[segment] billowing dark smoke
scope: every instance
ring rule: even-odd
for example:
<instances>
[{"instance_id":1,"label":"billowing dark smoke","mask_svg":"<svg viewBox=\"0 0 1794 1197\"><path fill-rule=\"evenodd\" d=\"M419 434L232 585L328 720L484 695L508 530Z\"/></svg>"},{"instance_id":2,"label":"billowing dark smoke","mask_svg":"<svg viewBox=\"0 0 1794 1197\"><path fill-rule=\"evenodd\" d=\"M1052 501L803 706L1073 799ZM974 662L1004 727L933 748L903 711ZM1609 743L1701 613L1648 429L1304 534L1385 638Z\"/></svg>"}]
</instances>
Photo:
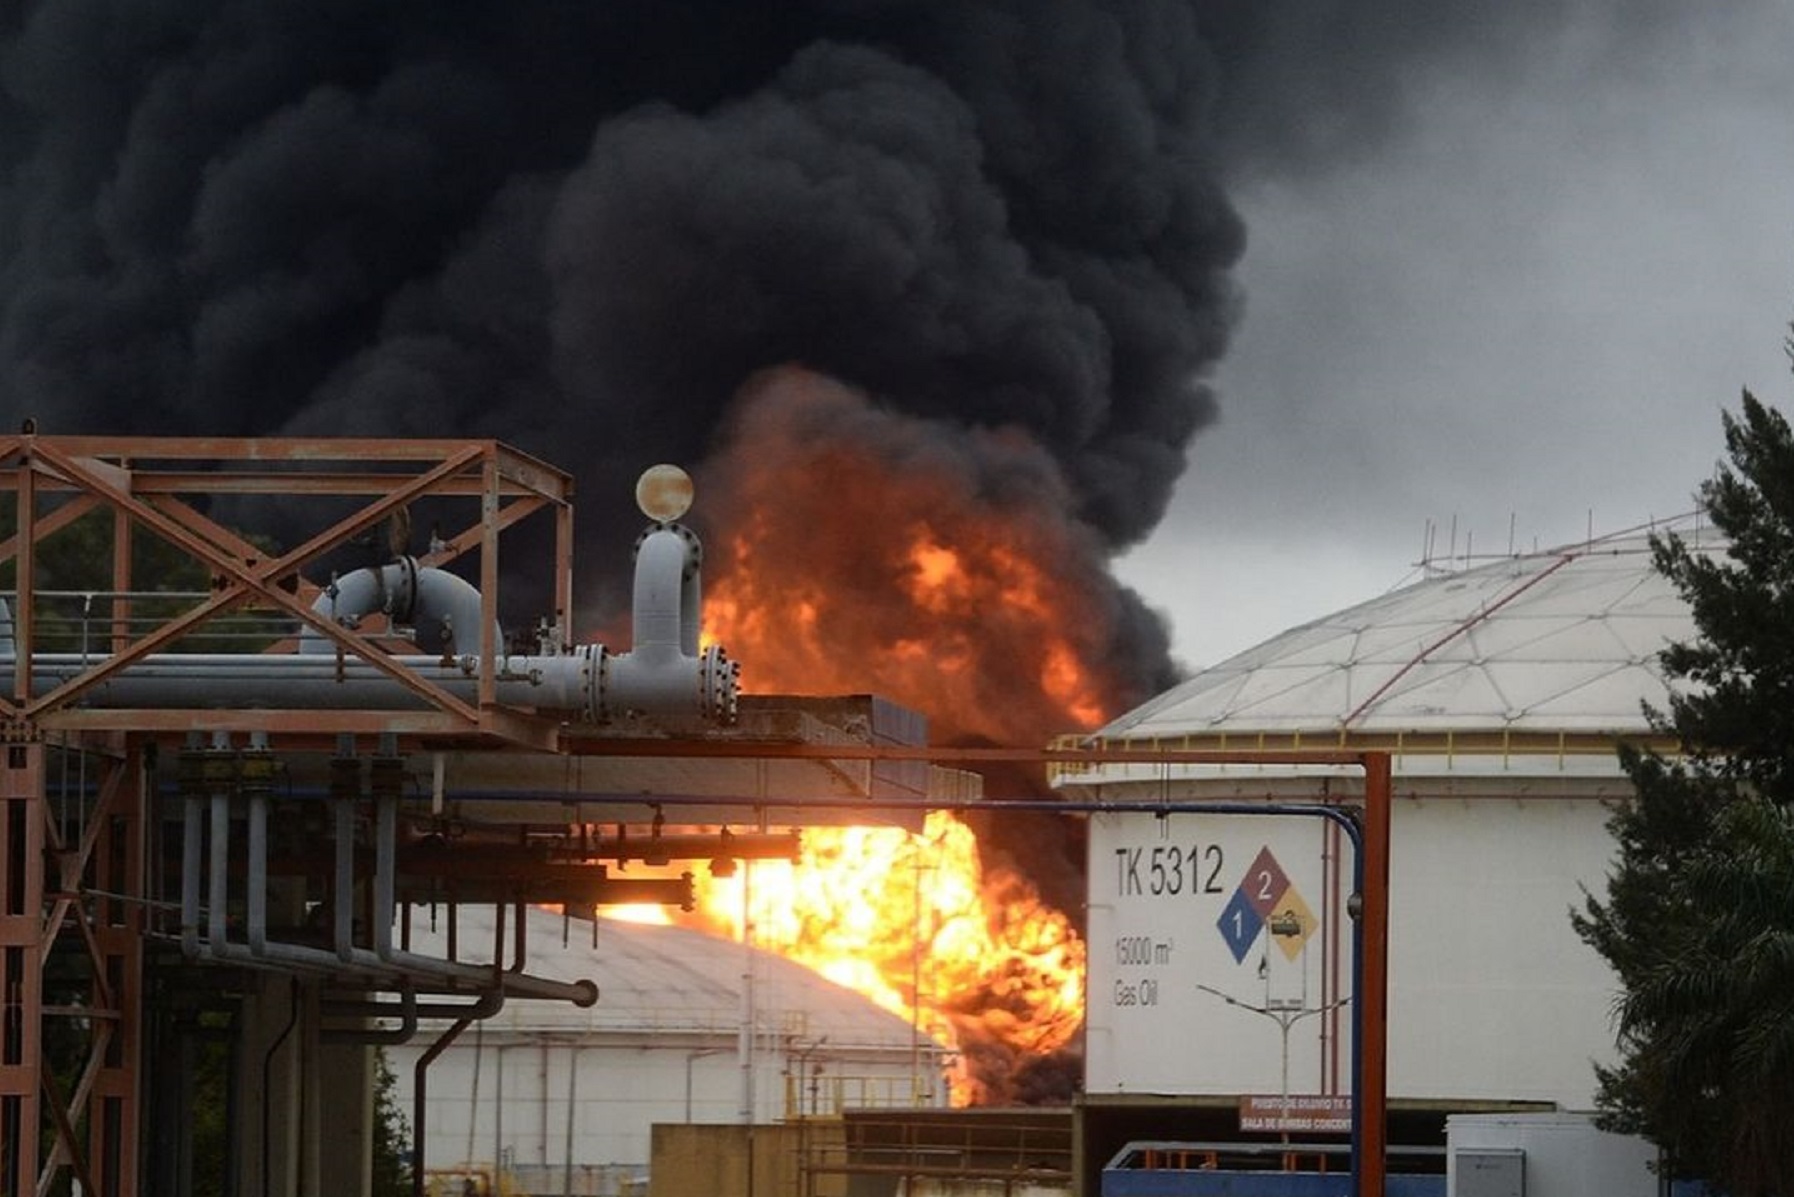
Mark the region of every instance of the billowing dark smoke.
<instances>
[{"instance_id":1,"label":"billowing dark smoke","mask_svg":"<svg viewBox=\"0 0 1794 1197\"><path fill-rule=\"evenodd\" d=\"M967 426L1021 430L1056 460L1070 497L1062 512L1105 554L1143 538L1161 516L1192 437L1216 412L1205 376L1224 348L1238 305L1228 276L1245 240L1216 166L1217 147L1306 146L1371 125L1400 100L1400 65L1413 49L1489 40L1469 2L1338 5L1315 0L589 0L185 0L118 6L94 0L23 0L0 14L0 398L50 431L488 435L510 440L579 474L586 503L581 578L603 606L631 533L628 486L653 461L701 462L735 390L756 370L792 362L835 376L950 436ZM1138 679L1143 693L1166 680L1163 630L1120 588L1122 656L1162 663Z\"/></svg>"},{"instance_id":2,"label":"billowing dark smoke","mask_svg":"<svg viewBox=\"0 0 1794 1197\"><path fill-rule=\"evenodd\" d=\"M840 378L952 435L967 426L1021 430L1047 449L1067 479L1067 519L1087 525L1104 552L1140 539L1162 514L1190 438L1214 413L1203 375L1223 349L1236 304L1227 276L1244 239L1211 166L1206 112L1216 83L1192 6L1171 0L749 3L202 0L118 9L92 0L29 0L1 32L0 395L48 431L496 435L577 472L587 496L581 583L597 581L630 538L627 488L646 463L702 460L736 388L758 369L793 361Z\"/></svg>"},{"instance_id":3,"label":"billowing dark smoke","mask_svg":"<svg viewBox=\"0 0 1794 1197\"><path fill-rule=\"evenodd\" d=\"M1164 627L1106 572L1108 556L1147 535L1162 515L1192 438L1217 412L1207 381L1240 306L1230 279L1245 233L1223 187L1229 170L1307 170L1376 141L1399 116L1413 72L1506 53L1574 8L1632 20L1670 0L1385 0L173 0L14 0L0 6L0 402L51 432L494 436L542 455L580 478L583 597L595 613L616 606L637 519L627 497L640 469L660 460L702 465L747 380L787 365L840 380L918 435L1024 441L1022 452L958 454L971 471L1021 459L1051 471L1028 518L1062 523L1070 576L1094 578L1111 643L1091 655L1128 674L1118 700L1142 699L1172 679ZM967 491L1006 500L1010 482L970 476ZM1039 866L1055 855L1015 836L1010 852Z\"/></svg>"}]
</instances>

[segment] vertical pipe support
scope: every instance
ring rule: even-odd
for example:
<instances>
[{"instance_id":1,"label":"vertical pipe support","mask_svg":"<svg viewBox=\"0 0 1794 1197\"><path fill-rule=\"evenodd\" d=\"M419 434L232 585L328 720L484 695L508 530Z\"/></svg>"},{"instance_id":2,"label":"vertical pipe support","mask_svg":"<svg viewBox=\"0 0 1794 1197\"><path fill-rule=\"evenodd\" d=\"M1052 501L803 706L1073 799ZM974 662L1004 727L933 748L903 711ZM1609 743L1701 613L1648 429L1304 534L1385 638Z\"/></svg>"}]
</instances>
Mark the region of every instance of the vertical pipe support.
<instances>
[{"instance_id":1,"label":"vertical pipe support","mask_svg":"<svg viewBox=\"0 0 1794 1197\"><path fill-rule=\"evenodd\" d=\"M246 900L249 946L258 957L265 951L267 939L268 873L268 812L276 759L269 750L266 732L252 732L249 748L242 755L239 766L241 789L247 800L248 811L247 844L248 859Z\"/></svg>"},{"instance_id":2,"label":"vertical pipe support","mask_svg":"<svg viewBox=\"0 0 1794 1197\"><path fill-rule=\"evenodd\" d=\"M45 1082L49 1075L43 1049L45 842L45 750L41 743L7 745L0 753L0 946L0 993L6 1002L5 1017L0 1019L0 1192L24 1194L33 1192L40 1173Z\"/></svg>"},{"instance_id":3,"label":"vertical pipe support","mask_svg":"<svg viewBox=\"0 0 1794 1197\"><path fill-rule=\"evenodd\" d=\"M22 707L29 703L31 696L32 661L35 647L35 562L37 545L35 484L37 472L30 467L17 472L16 524L18 548L15 556L15 577L17 592L17 609L12 613L16 663L14 669L13 702Z\"/></svg>"},{"instance_id":4,"label":"vertical pipe support","mask_svg":"<svg viewBox=\"0 0 1794 1197\"><path fill-rule=\"evenodd\" d=\"M339 736L337 753L330 762L330 786L334 859L333 892L333 945L337 958L346 964L354 959L353 935L356 803L360 792L360 761L354 754L353 736Z\"/></svg>"},{"instance_id":5,"label":"vertical pipe support","mask_svg":"<svg viewBox=\"0 0 1794 1197\"><path fill-rule=\"evenodd\" d=\"M225 958L228 947L228 901L230 826L230 796L235 784L235 761L227 733L216 733L211 748L203 755L203 771L210 809L209 871L207 897L207 934L210 951L215 957Z\"/></svg>"},{"instance_id":6,"label":"vertical pipe support","mask_svg":"<svg viewBox=\"0 0 1794 1197\"><path fill-rule=\"evenodd\" d=\"M555 508L555 566L554 585L556 642L555 653L566 653L572 642L572 614L573 510L571 504L563 502Z\"/></svg>"},{"instance_id":7,"label":"vertical pipe support","mask_svg":"<svg viewBox=\"0 0 1794 1197\"><path fill-rule=\"evenodd\" d=\"M1365 791L1362 898L1359 926L1358 1024L1354 1036L1360 1056L1356 1106L1361 1117L1357 1197L1384 1197L1386 1184L1387 1110L1388 948L1392 798L1391 759L1388 753L1366 753L1363 760Z\"/></svg>"},{"instance_id":8,"label":"vertical pipe support","mask_svg":"<svg viewBox=\"0 0 1794 1197\"><path fill-rule=\"evenodd\" d=\"M183 954L190 959L198 958L200 951L201 894L205 796L202 752L198 744L198 733L192 733L178 760L178 784L183 803L183 838L181 884L181 940Z\"/></svg>"},{"instance_id":9,"label":"vertical pipe support","mask_svg":"<svg viewBox=\"0 0 1794 1197\"><path fill-rule=\"evenodd\" d=\"M500 574L499 567L500 489L501 479L495 446L487 445L481 464L481 556L480 565L481 625L479 633L480 659L477 704L482 713L497 705L496 660L499 645L495 634L496 604Z\"/></svg>"},{"instance_id":10,"label":"vertical pipe support","mask_svg":"<svg viewBox=\"0 0 1794 1197\"><path fill-rule=\"evenodd\" d=\"M370 789L375 805L376 860L372 916L374 924L373 935L377 955L383 962L393 959L392 928L395 915L397 813L404 782L404 761L397 754L396 738L382 734L379 754L371 762Z\"/></svg>"},{"instance_id":11,"label":"vertical pipe support","mask_svg":"<svg viewBox=\"0 0 1794 1197\"><path fill-rule=\"evenodd\" d=\"M341 801L333 805L333 846L334 852L333 903L333 948L339 960L346 964L352 962L354 957L353 926L354 900L355 809L352 801Z\"/></svg>"},{"instance_id":12,"label":"vertical pipe support","mask_svg":"<svg viewBox=\"0 0 1794 1197\"><path fill-rule=\"evenodd\" d=\"M111 653L124 652L130 645L133 606L129 595L132 590L132 522L123 512L113 512L112 574L114 595L111 601L111 622L110 635Z\"/></svg>"}]
</instances>

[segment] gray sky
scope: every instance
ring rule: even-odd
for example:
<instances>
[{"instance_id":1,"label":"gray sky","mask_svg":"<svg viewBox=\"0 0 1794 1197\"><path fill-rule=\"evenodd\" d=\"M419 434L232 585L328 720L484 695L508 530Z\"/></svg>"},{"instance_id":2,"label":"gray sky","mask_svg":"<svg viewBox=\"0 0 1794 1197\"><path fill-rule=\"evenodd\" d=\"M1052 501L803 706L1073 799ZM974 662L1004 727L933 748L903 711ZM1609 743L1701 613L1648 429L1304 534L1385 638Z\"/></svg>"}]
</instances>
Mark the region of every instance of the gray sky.
<instances>
[{"instance_id":1,"label":"gray sky","mask_svg":"<svg viewBox=\"0 0 1794 1197\"><path fill-rule=\"evenodd\" d=\"M1247 294L1245 318L1218 375L1222 421L1197 438L1170 514L1148 542L1121 561L1121 575L1173 620L1175 652L1190 665L1212 664L1279 631L1414 580L1429 520L1436 526L1434 556L1458 553L1544 547L1692 510L1694 489L1724 454L1719 411L1736 408L1741 387L1778 406L1794 406L1783 342L1794 298L1794 5L1755 1L1721 7L1617 57L1609 39L1571 28L1493 78L1458 62L1412 81L1408 119L1372 152L1322 172L1245 179L1234 192L1251 234L1239 275Z\"/></svg>"}]
</instances>

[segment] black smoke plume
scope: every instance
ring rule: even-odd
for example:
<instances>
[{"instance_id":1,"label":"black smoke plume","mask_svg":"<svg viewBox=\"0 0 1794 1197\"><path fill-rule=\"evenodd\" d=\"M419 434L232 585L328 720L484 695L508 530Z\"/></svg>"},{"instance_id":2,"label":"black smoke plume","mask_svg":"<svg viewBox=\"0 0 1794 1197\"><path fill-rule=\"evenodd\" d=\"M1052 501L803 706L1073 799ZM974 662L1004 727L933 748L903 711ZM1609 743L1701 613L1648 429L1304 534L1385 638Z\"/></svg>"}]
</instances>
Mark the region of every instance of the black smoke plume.
<instances>
[{"instance_id":1,"label":"black smoke plume","mask_svg":"<svg viewBox=\"0 0 1794 1197\"><path fill-rule=\"evenodd\" d=\"M949 436L970 427L1021 431L1050 453L1067 482L1063 519L1084 525L1108 554L1144 538L1162 515L1191 439L1217 412L1207 381L1239 306L1230 277L1245 235L1224 190L1223 163L1325 157L1367 140L1399 110L1407 64L1514 45L1512 33L1582 4L1521 0L1510 20L1468 0L1350 5L1298 0L193 0L117 5L95 0L26 0L0 8L0 400L49 432L498 436L576 472L586 497L581 577L594 607L612 602L635 517L626 497L638 470L658 460L701 462L738 387L759 369L793 363L834 376ZM1118 655L1143 662L1142 694L1169 678L1163 628L1119 586Z\"/></svg>"},{"instance_id":2,"label":"black smoke plume","mask_svg":"<svg viewBox=\"0 0 1794 1197\"><path fill-rule=\"evenodd\" d=\"M615 577L635 519L626 497L639 469L657 460L702 461L736 389L759 369L791 362L837 377L951 436L964 427L1020 429L1052 454L1073 497L1061 517L1087 525L1105 552L1140 540L1161 516L1190 439L1215 411L1203 376L1224 348L1237 303L1227 274L1244 242L1212 161L1207 113L1217 82L1192 6L1167 0L938 3L559 2L210 0L117 7L90 0L29 0L0 30L0 396L49 432L500 436L576 472L586 495L581 584ZM1163 660L1163 631L1141 617L1123 630Z\"/></svg>"},{"instance_id":3,"label":"black smoke plume","mask_svg":"<svg viewBox=\"0 0 1794 1197\"><path fill-rule=\"evenodd\" d=\"M1382 0L158 0L15 0L0 6L0 404L48 432L494 436L541 455L579 477L582 598L599 615L619 605L637 519L628 497L639 470L660 460L698 466L716 452L738 390L770 369L793 365L834 378L945 442L974 431L1019 439L1060 476L1036 490L1043 509L1089 557L1067 570L1106 579L1109 556L1143 538L1161 518L1193 438L1218 410L1208 382L1240 308L1230 273L1246 244L1226 183L1243 170L1293 177L1374 145L1399 123L1414 72L1500 61L1575 15L1643 28L1670 0ZM1123 699L1141 700L1173 680L1165 629L1132 592L1112 581L1109 661L1131 673ZM1007 850L1038 865L1060 854L1018 834Z\"/></svg>"}]
</instances>

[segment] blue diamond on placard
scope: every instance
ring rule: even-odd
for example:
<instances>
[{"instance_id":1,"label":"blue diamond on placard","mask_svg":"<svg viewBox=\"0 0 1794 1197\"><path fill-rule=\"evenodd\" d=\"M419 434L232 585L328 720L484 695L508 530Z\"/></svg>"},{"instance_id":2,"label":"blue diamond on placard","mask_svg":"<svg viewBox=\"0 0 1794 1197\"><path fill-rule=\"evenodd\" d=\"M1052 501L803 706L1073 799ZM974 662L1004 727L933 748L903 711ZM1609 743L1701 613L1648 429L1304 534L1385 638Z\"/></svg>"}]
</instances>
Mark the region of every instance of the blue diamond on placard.
<instances>
[{"instance_id":1,"label":"blue diamond on placard","mask_svg":"<svg viewBox=\"0 0 1794 1197\"><path fill-rule=\"evenodd\" d=\"M1237 963L1243 962L1245 956L1257 938L1263 925L1263 918L1243 889L1237 888L1220 916L1217 925Z\"/></svg>"}]
</instances>

